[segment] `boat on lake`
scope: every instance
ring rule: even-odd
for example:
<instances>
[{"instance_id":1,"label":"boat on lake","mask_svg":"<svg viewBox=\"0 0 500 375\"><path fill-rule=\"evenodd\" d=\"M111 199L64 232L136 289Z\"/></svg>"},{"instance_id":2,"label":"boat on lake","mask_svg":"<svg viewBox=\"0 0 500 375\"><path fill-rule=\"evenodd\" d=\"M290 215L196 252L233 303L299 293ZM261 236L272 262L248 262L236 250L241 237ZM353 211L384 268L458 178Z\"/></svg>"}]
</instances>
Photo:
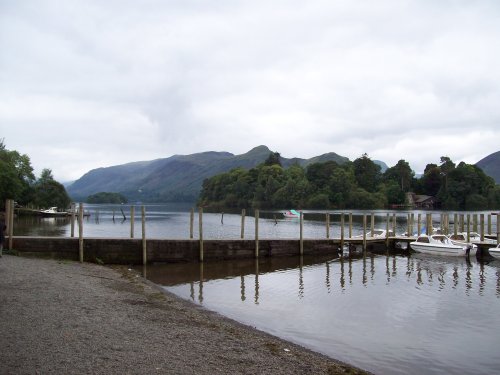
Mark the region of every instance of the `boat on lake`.
<instances>
[{"instance_id":1,"label":"boat on lake","mask_svg":"<svg viewBox=\"0 0 500 375\"><path fill-rule=\"evenodd\" d=\"M500 259L500 245L499 243L496 247L488 249L489 254L495 258L498 259Z\"/></svg>"},{"instance_id":2,"label":"boat on lake","mask_svg":"<svg viewBox=\"0 0 500 375\"><path fill-rule=\"evenodd\" d=\"M482 243L496 244L496 241L491 239L485 238L481 241L481 236L476 232L469 232L469 241L467 241L467 232L458 232L460 233L450 235L449 237L454 244L460 244L475 243L484 242Z\"/></svg>"},{"instance_id":3,"label":"boat on lake","mask_svg":"<svg viewBox=\"0 0 500 375\"><path fill-rule=\"evenodd\" d=\"M297 211L292 209L293 210L290 210L283 212L284 217L287 218L300 218L300 212Z\"/></svg>"},{"instance_id":4,"label":"boat on lake","mask_svg":"<svg viewBox=\"0 0 500 375\"><path fill-rule=\"evenodd\" d=\"M441 234L427 235L423 234L418 236L416 241L410 242L410 246L414 251L427 254L458 256L476 255L477 247L470 244L455 244L445 235Z\"/></svg>"},{"instance_id":5,"label":"boat on lake","mask_svg":"<svg viewBox=\"0 0 500 375\"><path fill-rule=\"evenodd\" d=\"M44 210L40 210L40 213L42 217L65 217L70 215L70 213L65 211L58 211L58 208L56 207L51 207L49 208Z\"/></svg>"}]
</instances>

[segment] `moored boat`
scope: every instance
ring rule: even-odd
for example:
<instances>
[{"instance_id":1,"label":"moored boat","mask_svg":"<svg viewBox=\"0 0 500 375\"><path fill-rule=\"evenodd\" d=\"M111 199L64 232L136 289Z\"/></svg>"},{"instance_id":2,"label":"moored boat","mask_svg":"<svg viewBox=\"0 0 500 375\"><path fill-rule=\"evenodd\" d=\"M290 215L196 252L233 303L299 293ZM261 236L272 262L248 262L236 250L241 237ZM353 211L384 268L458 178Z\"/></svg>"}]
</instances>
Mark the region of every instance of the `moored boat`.
<instances>
[{"instance_id":1,"label":"moored boat","mask_svg":"<svg viewBox=\"0 0 500 375\"><path fill-rule=\"evenodd\" d=\"M300 218L300 212L297 211L292 209L292 210L285 211L283 214L285 218Z\"/></svg>"},{"instance_id":2,"label":"moored boat","mask_svg":"<svg viewBox=\"0 0 500 375\"><path fill-rule=\"evenodd\" d=\"M498 259L500 259L500 245L499 243L496 247L488 249L489 254L495 258Z\"/></svg>"},{"instance_id":3,"label":"moored boat","mask_svg":"<svg viewBox=\"0 0 500 375\"><path fill-rule=\"evenodd\" d=\"M40 213L42 217L65 217L70 215L68 212L64 211L58 211L58 208L56 207L51 207L49 208L44 210L40 210Z\"/></svg>"},{"instance_id":4,"label":"moored boat","mask_svg":"<svg viewBox=\"0 0 500 375\"><path fill-rule=\"evenodd\" d=\"M439 255L462 256L475 255L478 248L469 244L460 244L462 245L454 244L447 236L440 234L435 234L433 235L419 235L416 241L410 243L410 247L415 251L422 253Z\"/></svg>"}]
</instances>

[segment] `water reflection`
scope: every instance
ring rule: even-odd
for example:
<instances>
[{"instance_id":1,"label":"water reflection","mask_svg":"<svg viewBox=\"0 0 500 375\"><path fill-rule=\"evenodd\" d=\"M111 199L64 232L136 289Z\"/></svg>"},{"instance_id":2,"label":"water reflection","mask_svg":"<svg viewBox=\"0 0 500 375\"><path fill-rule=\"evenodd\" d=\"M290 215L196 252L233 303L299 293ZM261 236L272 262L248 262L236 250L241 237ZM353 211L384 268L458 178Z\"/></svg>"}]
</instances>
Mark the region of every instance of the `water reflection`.
<instances>
[{"instance_id":1,"label":"water reflection","mask_svg":"<svg viewBox=\"0 0 500 375\"><path fill-rule=\"evenodd\" d=\"M406 280L419 288L424 286L435 287L438 292L448 288L458 290L462 282L467 296L474 288L479 295L483 295L488 282L495 284L496 296L500 298L500 271L495 271L493 278L485 268L488 264L467 259L424 256L418 254L406 255L390 255L382 256L369 253L365 256L351 257L309 257L269 258L257 260L247 260L159 265L148 266L142 273L149 279L162 286L190 285L190 300L203 304L203 289L204 283L214 280L238 278L240 283L240 300L246 302L249 286L249 277L253 277L253 303L259 304L259 276L271 273L277 273L297 269L296 294L300 300L306 296L305 270L314 267L320 267L315 271L316 275L324 266L324 280L322 284L329 294L335 291L334 284L338 283L340 292L357 287L356 280L359 276L362 287L369 288L376 283L377 263L384 266L383 272L386 286L398 281L399 272L403 272ZM361 267L353 267L361 261ZM500 262L492 262L495 265Z\"/></svg>"}]
</instances>

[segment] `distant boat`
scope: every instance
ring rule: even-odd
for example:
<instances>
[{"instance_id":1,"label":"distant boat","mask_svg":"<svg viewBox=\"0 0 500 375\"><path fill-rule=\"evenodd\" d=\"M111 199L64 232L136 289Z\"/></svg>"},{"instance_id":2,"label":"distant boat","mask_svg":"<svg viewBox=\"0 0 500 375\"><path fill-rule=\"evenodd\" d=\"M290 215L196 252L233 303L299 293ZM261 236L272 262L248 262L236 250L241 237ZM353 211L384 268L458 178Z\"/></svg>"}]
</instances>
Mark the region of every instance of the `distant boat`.
<instances>
[{"instance_id":1,"label":"distant boat","mask_svg":"<svg viewBox=\"0 0 500 375\"><path fill-rule=\"evenodd\" d=\"M70 215L68 212L64 211L58 211L58 208L56 207L51 207L49 208L44 210L40 210L40 213L42 217L65 217Z\"/></svg>"},{"instance_id":2,"label":"distant boat","mask_svg":"<svg viewBox=\"0 0 500 375\"><path fill-rule=\"evenodd\" d=\"M300 218L300 212L297 211L292 209L292 210L285 211L283 214L285 218Z\"/></svg>"}]
</instances>

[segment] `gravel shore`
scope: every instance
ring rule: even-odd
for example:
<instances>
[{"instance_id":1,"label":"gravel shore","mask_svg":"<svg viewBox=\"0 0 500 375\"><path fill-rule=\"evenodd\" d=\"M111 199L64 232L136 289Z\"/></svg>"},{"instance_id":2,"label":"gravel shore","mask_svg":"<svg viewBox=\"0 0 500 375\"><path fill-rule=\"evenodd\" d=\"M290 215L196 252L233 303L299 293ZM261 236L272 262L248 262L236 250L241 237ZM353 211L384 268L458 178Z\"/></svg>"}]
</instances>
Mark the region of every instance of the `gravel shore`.
<instances>
[{"instance_id":1,"label":"gravel shore","mask_svg":"<svg viewBox=\"0 0 500 375\"><path fill-rule=\"evenodd\" d=\"M5 254L0 260L0 374L269 374L360 374L364 372L221 316L161 290L135 273L120 267L112 268L86 263L26 258Z\"/></svg>"}]
</instances>

